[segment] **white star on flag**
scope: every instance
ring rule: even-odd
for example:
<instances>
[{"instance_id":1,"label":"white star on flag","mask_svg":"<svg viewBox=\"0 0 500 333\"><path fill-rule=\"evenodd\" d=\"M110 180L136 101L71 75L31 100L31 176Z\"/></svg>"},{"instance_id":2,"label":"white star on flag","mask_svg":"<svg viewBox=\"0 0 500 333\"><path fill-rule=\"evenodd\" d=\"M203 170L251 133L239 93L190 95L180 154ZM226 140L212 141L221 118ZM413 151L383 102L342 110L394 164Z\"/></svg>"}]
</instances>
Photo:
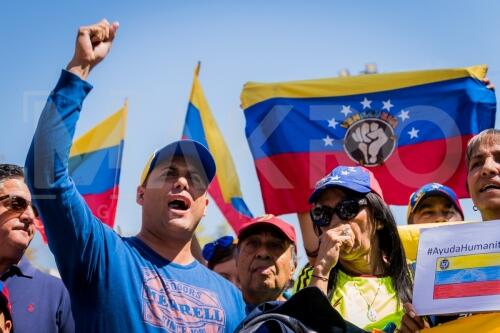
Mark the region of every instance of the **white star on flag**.
<instances>
[{"instance_id":1,"label":"white star on flag","mask_svg":"<svg viewBox=\"0 0 500 333\"><path fill-rule=\"evenodd\" d=\"M326 137L322 139L324 142L324 146L333 146L333 138L330 138L328 134Z\"/></svg>"},{"instance_id":2,"label":"white star on flag","mask_svg":"<svg viewBox=\"0 0 500 333\"><path fill-rule=\"evenodd\" d=\"M345 171L341 171L341 174L345 176L349 175L349 172L344 170Z\"/></svg>"},{"instance_id":3,"label":"white star on flag","mask_svg":"<svg viewBox=\"0 0 500 333\"><path fill-rule=\"evenodd\" d=\"M434 189L440 189L442 186L443 185L437 184L433 184L432 187Z\"/></svg>"},{"instance_id":4,"label":"white star on flag","mask_svg":"<svg viewBox=\"0 0 500 333\"><path fill-rule=\"evenodd\" d=\"M351 109L350 111L350 107L348 104L347 106L343 105L342 108L343 109L339 112L343 113L346 118L347 118L348 114L352 113Z\"/></svg>"},{"instance_id":5,"label":"white star on flag","mask_svg":"<svg viewBox=\"0 0 500 333\"><path fill-rule=\"evenodd\" d=\"M330 180L334 181L338 181L340 177L337 175L334 176L330 178L332 179Z\"/></svg>"},{"instance_id":6,"label":"white star on flag","mask_svg":"<svg viewBox=\"0 0 500 333\"><path fill-rule=\"evenodd\" d=\"M367 99L365 96L364 99L362 102L359 102L363 105L363 109L367 108L371 108L371 105L372 101Z\"/></svg>"},{"instance_id":7,"label":"white star on flag","mask_svg":"<svg viewBox=\"0 0 500 333\"><path fill-rule=\"evenodd\" d=\"M391 100L389 99L386 101L382 101L383 105L382 109L384 109L388 111L389 113L390 111L390 109L395 105L391 104Z\"/></svg>"},{"instance_id":8,"label":"white star on flag","mask_svg":"<svg viewBox=\"0 0 500 333\"><path fill-rule=\"evenodd\" d=\"M410 134L410 139L417 138L418 138L418 132L421 130L415 129L413 126L411 130L411 131L408 132L409 136Z\"/></svg>"},{"instance_id":9,"label":"white star on flag","mask_svg":"<svg viewBox=\"0 0 500 333\"><path fill-rule=\"evenodd\" d=\"M404 122L405 120L410 118L409 113L409 111L408 110L404 111L406 110L401 110L400 114L397 116L402 119L400 120Z\"/></svg>"},{"instance_id":10,"label":"white star on flag","mask_svg":"<svg viewBox=\"0 0 500 333\"><path fill-rule=\"evenodd\" d=\"M338 124L340 123L336 121L335 118L331 118L333 119L327 120L328 122L328 127L331 127L335 129L337 124Z\"/></svg>"},{"instance_id":11,"label":"white star on flag","mask_svg":"<svg viewBox=\"0 0 500 333\"><path fill-rule=\"evenodd\" d=\"M357 169L354 167L348 167L348 170L352 172L356 172Z\"/></svg>"}]
</instances>

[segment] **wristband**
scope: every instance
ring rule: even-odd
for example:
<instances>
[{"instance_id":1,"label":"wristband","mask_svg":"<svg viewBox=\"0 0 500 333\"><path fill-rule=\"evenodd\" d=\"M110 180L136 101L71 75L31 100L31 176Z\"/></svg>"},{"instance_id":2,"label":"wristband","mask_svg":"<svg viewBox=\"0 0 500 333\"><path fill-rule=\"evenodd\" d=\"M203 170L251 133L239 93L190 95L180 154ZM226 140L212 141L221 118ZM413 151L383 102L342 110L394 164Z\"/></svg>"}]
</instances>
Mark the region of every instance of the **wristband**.
<instances>
[{"instance_id":1,"label":"wristband","mask_svg":"<svg viewBox=\"0 0 500 333\"><path fill-rule=\"evenodd\" d=\"M326 277L323 277L318 275L312 274L311 276L316 278L322 281L327 282L330 280Z\"/></svg>"}]
</instances>

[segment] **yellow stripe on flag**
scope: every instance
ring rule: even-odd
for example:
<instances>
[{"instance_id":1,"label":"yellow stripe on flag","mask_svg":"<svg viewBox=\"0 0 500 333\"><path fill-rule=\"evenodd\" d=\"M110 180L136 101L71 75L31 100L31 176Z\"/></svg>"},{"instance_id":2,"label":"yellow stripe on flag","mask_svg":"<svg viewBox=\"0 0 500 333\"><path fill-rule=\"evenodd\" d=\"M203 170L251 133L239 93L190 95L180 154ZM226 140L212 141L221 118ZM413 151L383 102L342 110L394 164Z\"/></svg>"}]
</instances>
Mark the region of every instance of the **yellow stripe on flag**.
<instances>
[{"instance_id":1,"label":"yellow stripe on flag","mask_svg":"<svg viewBox=\"0 0 500 333\"><path fill-rule=\"evenodd\" d=\"M118 145L125 136L126 120L128 109L128 104L126 101L123 107L100 123L80 137L73 143L70 153L71 158L73 156L91 152L102 149Z\"/></svg>"},{"instance_id":2,"label":"yellow stripe on flag","mask_svg":"<svg viewBox=\"0 0 500 333\"><path fill-rule=\"evenodd\" d=\"M436 271L441 271L459 269L481 268L482 267L496 266L500 265L500 253L484 253L482 254L477 254L461 256L447 257L443 257L438 259L436 263ZM448 264L445 269L441 269L441 264L443 260L447 260Z\"/></svg>"},{"instance_id":3,"label":"yellow stripe on flag","mask_svg":"<svg viewBox=\"0 0 500 333\"><path fill-rule=\"evenodd\" d=\"M204 95L203 90L198 78L200 64L198 63L195 72L190 99L191 104L199 111L205 134L208 147L215 160L217 168L217 174L223 176L217 178L222 192L224 201L229 204L232 197L242 197L239 181L233 161L223 137L210 110L210 108Z\"/></svg>"},{"instance_id":4,"label":"yellow stripe on flag","mask_svg":"<svg viewBox=\"0 0 500 333\"><path fill-rule=\"evenodd\" d=\"M407 259L411 261L415 261L417 256L418 245L420 234L420 230L426 228L431 228L449 225L461 224L466 223L474 223L471 221L466 221L464 222L454 222L432 223L420 224L412 225L408 225L398 226L398 232L404 248Z\"/></svg>"},{"instance_id":5,"label":"yellow stripe on flag","mask_svg":"<svg viewBox=\"0 0 500 333\"><path fill-rule=\"evenodd\" d=\"M426 84L455 79L470 77L481 79L485 77L487 70L487 65L479 65L464 68L444 69L367 75L313 80L295 81L280 83L263 83L249 82L245 84L241 96L242 109L246 109L255 104L271 98L311 98L345 96L371 93L397 89L418 85Z\"/></svg>"}]
</instances>

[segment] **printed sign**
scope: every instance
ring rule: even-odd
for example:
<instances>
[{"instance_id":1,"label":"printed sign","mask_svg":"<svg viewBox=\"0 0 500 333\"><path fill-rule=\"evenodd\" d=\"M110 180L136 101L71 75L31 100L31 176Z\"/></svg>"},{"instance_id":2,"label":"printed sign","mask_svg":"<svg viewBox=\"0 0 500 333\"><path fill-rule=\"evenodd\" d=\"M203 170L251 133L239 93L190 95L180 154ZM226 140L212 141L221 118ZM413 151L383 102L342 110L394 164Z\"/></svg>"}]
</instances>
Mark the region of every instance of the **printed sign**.
<instances>
[{"instance_id":1,"label":"printed sign","mask_svg":"<svg viewBox=\"0 0 500 333\"><path fill-rule=\"evenodd\" d=\"M417 259L416 274L413 295L413 304L419 315L490 311L500 311L500 221L488 221L488 222L454 225L421 230Z\"/></svg>"}]
</instances>

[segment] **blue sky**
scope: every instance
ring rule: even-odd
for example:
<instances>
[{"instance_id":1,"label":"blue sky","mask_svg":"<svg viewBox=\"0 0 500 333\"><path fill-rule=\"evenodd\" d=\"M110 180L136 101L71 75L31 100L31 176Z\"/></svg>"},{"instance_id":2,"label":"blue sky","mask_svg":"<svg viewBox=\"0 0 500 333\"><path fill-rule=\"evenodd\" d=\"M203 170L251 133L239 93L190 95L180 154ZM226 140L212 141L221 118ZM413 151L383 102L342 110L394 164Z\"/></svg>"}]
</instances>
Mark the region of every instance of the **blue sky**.
<instances>
[{"instance_id":1,"label":"blue sky","mask_svg":"<svg viewBox=\"0 0 500 333\"><path fill-rule=\"evenodd\" d=\"M38 117L47 95L55 84L60 70L71 59L77 27L104 19L119 21L121 26L110 56L93 71L88 79L95 87L85 103L76 134L81 134L122 106L125 98L130 102L117 221L124 234L134 235L140 228L140 209L135 203L135 189L144 163L152 150L180 137L196 61L203 61L200 77L207 98L235 160L245 200L252 211L258 214L264 211L252 158L244 134L245 122L239 99L243 84L248 81L268 82L320 78L336 76L341 69L348 68L355 75L368 63L376 63L380 72L385 72L468 66L483 63L489 65L489 79L500 86L499 2L489 1L245 1L154 1L142 2L122 1L114 3L90 0L84 2L54 1L44 2L34 1L4 2L0 13L2 49L0 60L0 110L2 117L0 124L0 162L23 163ZM34 243L37 262L40 266L53 265L46 248L37 238ZM224 220L213 204L202 224L206 229ZM478 219L478 214L472 211L470 200L462 200L468 219ZM405 219L405 208L394 208L396 216L400 222ZM295 216L286 216L287 220L296 225Z\"/></svg>"}]
</instances>

